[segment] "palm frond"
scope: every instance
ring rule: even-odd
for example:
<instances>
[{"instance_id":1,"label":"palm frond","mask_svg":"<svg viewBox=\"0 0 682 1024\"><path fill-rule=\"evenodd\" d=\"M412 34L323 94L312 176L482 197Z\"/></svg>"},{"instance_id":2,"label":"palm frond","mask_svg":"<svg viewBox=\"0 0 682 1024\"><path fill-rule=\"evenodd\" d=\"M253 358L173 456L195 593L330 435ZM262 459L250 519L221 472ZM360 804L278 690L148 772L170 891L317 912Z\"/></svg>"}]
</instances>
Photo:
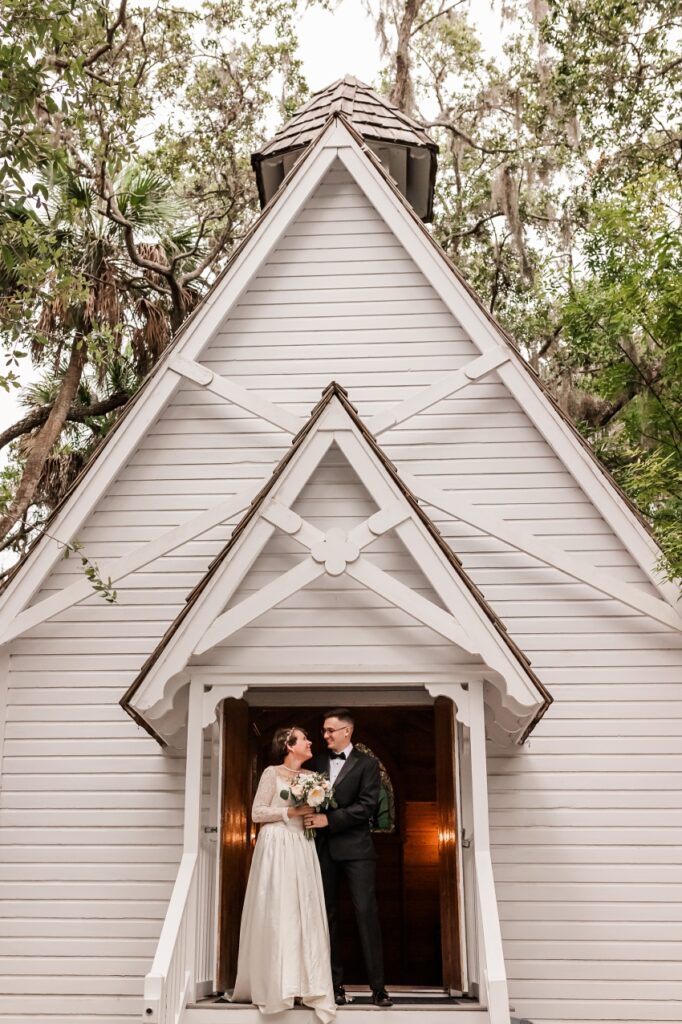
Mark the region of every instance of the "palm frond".
<instances>
[{"instance_id":1,"label":"palm frond","mask_svg":"<svg viewBox=\"0 0 682 1024\"><path fill-rule=\"evenodd\" d=\"M116 183L117 201L123 215L136 226L160 228L171 224L178 218L180 211L179 204L173 195L169 181L160 174L146 168L130 165Z\"/></svg>"},{"instance_id":2,"label":"palm frond","mask_svg":"<svg viewBox=\"0 0 682 1024\"><path fill-rule=\"evenodd\" d=\"M61 500L69 489L82 469L87 457L86 452L67 444L55 448L46 460L39 480L36 492L36 499L38 503L46 504L51 508L55 507Z\"/></svg>"},{"instance_id":3,"label":"palm frond","mask_svg":"<svg viewBox=\"0 0 682 1024\"><path fill-rule=\"evenodd\" d=\"M125 393L132 395L137 388L139 382L139 378L134 368L128 360L124 359L116 359L108 365L106 374L103 385L106 395L111 395Z\"/></svg>"},{"instance_id":4,"label":"palm frond","mask_svg":"<svg viewBox=\"0 0 682 1024\"><path fill-rule=\"evenodd\" d=\"M170 341L171 334L168 314L160 307L143 296L136 304L136 311L141 320L141 324L133 333L131 339L131 346L135 368L140 375L144 376L156 362Z\"/></svg>"},{"instance_id":5,"label":"palm frond","mask_svg":"<svg viewBox=\"0 0 682 1024\"><path fill-rule=\"evenodd\" d=\"M61 386L61 373L54 375L50 373L42 376L22 388L19 398L20 405L31 409L53 404Z\"/></svg>"},{"instance_id":6,"label":"palm frond","mask_svg":"<svg viewBox=\"0 0 682 1024\"><path fill-rule=\"evenodd\" d=\"M91 182L81 176L67 163L60 162L43 169L37 176L37 180L48 188L48 207L52 216L61 219L66 219L67 212L70 207L74 207L80 210L92 211L96 204L96 194Z\"/></svg>"}]
</instances>

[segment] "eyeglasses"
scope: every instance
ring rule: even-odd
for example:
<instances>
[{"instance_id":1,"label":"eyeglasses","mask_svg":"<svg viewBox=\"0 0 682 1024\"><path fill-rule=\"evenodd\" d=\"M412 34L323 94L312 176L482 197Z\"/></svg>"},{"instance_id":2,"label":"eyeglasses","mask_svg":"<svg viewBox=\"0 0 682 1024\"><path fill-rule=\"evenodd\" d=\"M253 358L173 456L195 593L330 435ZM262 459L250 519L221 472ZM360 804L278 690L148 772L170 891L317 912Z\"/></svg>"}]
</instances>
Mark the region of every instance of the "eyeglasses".
<instances>
[{"instance_id":1,"label":"eyeglasses","mask_svg":"<svg viewBox=\"0 0 682 1024\"><path fill-rule=\"evenodd\" d=\"M344 729L348 726L341 726L343 727L331 728L323 728L321 731L322 735L324 736L328 734L332 734L338 731L342 731Z\"/></svg>"}]
</instances>

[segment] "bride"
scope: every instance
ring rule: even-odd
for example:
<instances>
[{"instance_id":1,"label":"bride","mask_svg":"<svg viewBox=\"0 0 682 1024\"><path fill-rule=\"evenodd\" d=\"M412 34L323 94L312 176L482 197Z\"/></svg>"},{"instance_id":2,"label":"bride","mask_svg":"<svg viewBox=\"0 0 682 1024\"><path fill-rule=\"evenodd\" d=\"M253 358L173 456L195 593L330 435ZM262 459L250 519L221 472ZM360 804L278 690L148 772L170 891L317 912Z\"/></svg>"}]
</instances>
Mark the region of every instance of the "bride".
<instances>
[{"instance_id":1,"label":"bride","mask_svg":"<svg viewBox=\"0 0 682 1024\"><path fill-rule=\"evenodd\" d=\"M273 740L273 756L278 763L265 769L259 782L252 809L252 821L262 824L254 851L241 919L237 975L232 1002L253 1002L264 1014L281 1012L299 1001L313 1009L323 1024L329 1024L336 1012L331 975L328 926L320 870L314 841L304 838L303 817L310 809L292 806L279 795L301 771L301 765L310 759L312 746L304 730L295 726L277 731Z\"/></svg>"}]
</instances>

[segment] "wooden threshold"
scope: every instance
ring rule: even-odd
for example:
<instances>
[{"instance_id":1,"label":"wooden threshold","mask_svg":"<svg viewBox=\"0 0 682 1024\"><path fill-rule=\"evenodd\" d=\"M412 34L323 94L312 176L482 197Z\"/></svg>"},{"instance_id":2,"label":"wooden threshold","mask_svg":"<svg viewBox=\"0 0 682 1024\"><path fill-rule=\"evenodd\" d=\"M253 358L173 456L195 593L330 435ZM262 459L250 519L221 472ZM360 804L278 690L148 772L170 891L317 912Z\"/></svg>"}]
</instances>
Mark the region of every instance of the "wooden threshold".
<instances>
[{"instance_id":1,"label":"wooden threshold","mask_svg":"<svg viewBox=\"0 0 682 1024\"><path fill-rule=\"evenodd\" d=\"M347 1015L349 1024L378 1024L377 1014L387 1016L386 1024L415 1024L415 1013L420 1015L419 1020L427 1024L431 1018L434 1024L443 1024L443 1013L452 1015L454 1024L489 1024L489 1017L487 1009L476 1004L446 1004L435 1001L432 1005L416 1004L395 1006L389 1010L373 1006L349 1004L338 1009L337 1022ZM207 1002L189 1005L181 1019L183 1024L263 1024L264 1017L255 1006ZM298 1007L267 1016L268 1024L318 1024L318 1019L311 1009Z\"/></svg>"}]
</instances>

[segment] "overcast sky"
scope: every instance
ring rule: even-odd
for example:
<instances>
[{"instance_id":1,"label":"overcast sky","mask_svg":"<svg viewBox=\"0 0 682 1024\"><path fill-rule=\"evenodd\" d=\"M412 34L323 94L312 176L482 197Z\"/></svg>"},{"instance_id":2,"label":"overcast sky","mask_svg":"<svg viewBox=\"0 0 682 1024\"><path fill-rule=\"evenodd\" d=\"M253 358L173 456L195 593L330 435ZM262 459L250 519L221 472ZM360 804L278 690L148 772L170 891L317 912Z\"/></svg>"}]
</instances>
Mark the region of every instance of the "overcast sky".
<instances>
[{"instance_id":1,"label":"overcast sky","mask_svg":"<svg viewBox=\"0 0 682 1024\"><path fill-rule=\"evenodd\" d=\"M332 12L317 6L305 10L302 15L299 28L300 52L308 85L312 91L317 91L348 73L366 82L372 82L379 70L379 48L373 25L363 0L341 0ZM468 0L461 8L468 10L469 16L478 26L483 47L490 53L499 52L501 35L500 0Z\"/></svg>"}]
</instances>

